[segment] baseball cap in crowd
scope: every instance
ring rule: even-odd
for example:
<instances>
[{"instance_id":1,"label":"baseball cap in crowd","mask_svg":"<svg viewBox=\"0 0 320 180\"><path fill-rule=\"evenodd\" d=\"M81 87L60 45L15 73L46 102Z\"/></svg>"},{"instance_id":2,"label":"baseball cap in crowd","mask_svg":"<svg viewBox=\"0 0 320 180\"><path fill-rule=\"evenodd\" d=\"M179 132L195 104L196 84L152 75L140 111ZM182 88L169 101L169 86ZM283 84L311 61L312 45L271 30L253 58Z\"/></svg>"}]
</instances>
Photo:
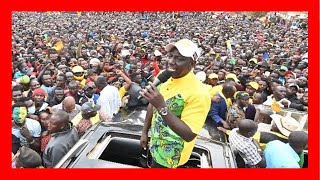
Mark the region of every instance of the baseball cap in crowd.
<instances>
[{"instance_id":1,"label":"baseball cap in crowd","mask_svg":"<svg viewBox=\"0 0 320 180\"><path fill-rule=\"evenodd\" d=\"M27 147L23 146L20 149L20 153L17 158L20 162L24 168L34 168L41 167L42 165L42 160L39 154L35 151Z\"/></svg>"},{"instance_id":2,"label":"baseball cap in crowd","mask_svg":"<svg viewBox=\"0 0 320 180\"><path fill-rule=\"evenodd\" d=\"M182 39L177 42L169 44L165 47L165 49L168 53L173 47L176 47L180 54L185 57L189 57L196 61L200 56L200 50L196 44L191 41L187 39Z\"/></svg>"},{"instance_id":3,"label":"baseball cap in crowd","mask_svg":"<svg viewBox=\"0 0 320 180\"><path fill-rule=\"evenodd\" d=\"M230 78L234 80L235 82L239 82L239 80L235 74L231 73L230 73L226 75L225 79L230 79Z\"/></svg>"},{"instance_id":4,"label":"baseball cap in crowd","mask_svg":"<svg viewBox=\"0 0 320 180\"><path fill-rule=\"evenodd\" d=\"M282 71L288 71L288 68L285 66L281 66L279 70Z\"/></svg>"},{"instance_id":5,"label":"baseball cap in crowd","mask_svg":"<svg viewBox=\"0 0 320 180\"><path fill-rule=\"evenodd\" d=\"M298 90L299 90L299 86L298 85L294 83L291 83L287 86L290 87L296 87L297 89Z\"/></svg>"},{"instance_id":6,"label":"baseball cap in crowd","mask_svg":"<svg viewBox=\"0 0 320 180\"><path fill-rule=\"evenodd\" d=\"M90 65L96 64L99 65L100 64L100 60L96 58L92 58L89 62Z\"/></svg>"},{"instance_id":7,"label":"baseball cap in crowd","mask_svg":"<svg viewBox=\"0 0 320 180\"><path fill-rule=\"evenodd\" d=\"M287 72L286 70L285 76L289 74L295 75L294 76L295 80L296 78L296 73L293 72L289 70Z\"/></svg>"},{"instance_id":8,"label":"baseball cap in crowd","mask_svg":"<svg viewBox=\"0 0 320 180\"><path fill-rule=\"evenodd\" d=\"M211 79L218 79L218 75L215 73L211 73L213 74L210 74L208 78Z\"/></svg>"},{"instance_id":9,"label":"baseball cap in crowd","mask_svg":"<svg viewBox=\"0 0 320 180\"><path fill-rule=\"evenodd\" d=\"M92 88L93 90L93 87L89 85L86 85L82 88L85 90L89 89L87 88Z\"/></svg>"},{"instance_id":10,"label":"baseball cap in crowd","mask_svg":"<svg viewBox=\"0 0 320 180\"><path fill-rule=\"evenodd\" d=\"M129 50L124 49L124 50L121 51L121 56L123 57L130 56L131 55L129 51Z\"/></svg>"},{"instance_id":11,"label":"baseball cap in crowd","mask_svg":"<svg viewBox=\"0 0 320 180\"><path fill-rule=\"evenodd\" d=\"M289 136L291 132L299 130L299 122L290 116L286 116L284 117L278 114L272 114L270 116L274 122L277 127L283 135L288 136Z\"/></svg>"},{"instance_id":12,"label":"baseball cap in crowd","mask_svg":"<svg viewBox=\"0 0 320 180\"><path fill-rule=\"evenodd\" d=\"M91 76L93 74L97 72L92 69L88 69L87 72L87 76Z\"/></svg>"},{"instance_id":13,"label":"baseball cap in crowd","mask_svg":"<svg viewBox=\"0 0 320 180\"><path fill-rule=\"evenodd\" d=\"M99 110L100 110L101 106L93 103L94 102L88 102L84 103L81 107L81 112L84 113L95 112Z\"/></svg>"},{"instance_id":14,"label":"baseball cap in crowd","mask_svg":"<svg viewBox=\"0 0 320 180\"><path fill-rule=\"evenodd\" d=\"M32 96L41 95L46 96L46 91L45 90L41 88L38 88L34 90Z\"/></svg>"},{"instance_id":15,"label":"baseball cap in crowd","mask_svg":"<svg viewBox=\"0 0 320 180\"><path fill-rule=\"evenodd\" d=\"M197 79L198 79L202 82L204 82L206 79L206 73L204 71L200 71L196 73L196 75Z\"/></svg>"},{"instance_id":16,"label":"baseball cap in crowd","mask_svg":"<svg viewBox=\"0 0 320 180\"><path fill-rule=\"evenodd\" d=\"M256 82L253 81L246 84L248 85L255 89L256 90L260 89L259 88L259 84Z\"/></svg>"},{"instance_id":17,"label":"baseball cap in crowd","mask_svg":"<svg viewBox=\"0 0 320 180\"><path fill-rule=\"evenodd\" d=\"M257 59L256 58L252 58L249 60L249 64L251 62L255 62L253 63L257 64Z\"/></svg>"},{"instance_id":18,"label":"baseball cap in crowd","mask_svg":"<svg viewBox=\"0 0 320 180\"><path fill-rule=\"evenodd\" d=\"M30 81L30 79L28 75L25 75L21 77L17 79L16 78L16 82L20 84L28 84Z\"/></svg>"},{"instance_id":19,"label":"baseball cap in crowd","mask_svg":"<svg viewBox=\"0 0 320 180\"><path fill-rule=\"evenodd\" d=\"M248 100L250 98L249 94L244 91L239 91L238 93L237 91L235 98L237 99L244 100Z\"/></svg>"},{"instance_id":20,"label":"baseball cap in crowd","mask_svg":"<svg viewBox=\"0 0 320 180\"><path fill-rule=\"evenodd\" d=\"M154 55L157 56L161 56L162 54L159 50L155 50Z\"/></svg>"}]
</instances>

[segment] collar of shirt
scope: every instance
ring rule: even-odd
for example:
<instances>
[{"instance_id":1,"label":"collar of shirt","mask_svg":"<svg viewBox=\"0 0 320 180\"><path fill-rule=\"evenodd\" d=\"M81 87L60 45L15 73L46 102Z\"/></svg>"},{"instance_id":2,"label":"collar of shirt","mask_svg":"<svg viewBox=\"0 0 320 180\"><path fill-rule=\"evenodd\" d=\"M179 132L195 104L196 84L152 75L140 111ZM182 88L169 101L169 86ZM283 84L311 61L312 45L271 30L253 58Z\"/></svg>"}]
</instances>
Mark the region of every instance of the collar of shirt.
<instances>
[{"instance_id":1,"label":"collar of shirt","mask_svg":"<svg viewBox=\"0 0 320 180\"><path fill-rule=\"evenodd\" d=\"M234 130L236 134L236 136L237 136L243 140L243 141L252 142L252 137L250 137L248 138L240 134L239 134L238 130L240 129L238 128L233 128L236 130Z\"/></svg>"}]
</instances>

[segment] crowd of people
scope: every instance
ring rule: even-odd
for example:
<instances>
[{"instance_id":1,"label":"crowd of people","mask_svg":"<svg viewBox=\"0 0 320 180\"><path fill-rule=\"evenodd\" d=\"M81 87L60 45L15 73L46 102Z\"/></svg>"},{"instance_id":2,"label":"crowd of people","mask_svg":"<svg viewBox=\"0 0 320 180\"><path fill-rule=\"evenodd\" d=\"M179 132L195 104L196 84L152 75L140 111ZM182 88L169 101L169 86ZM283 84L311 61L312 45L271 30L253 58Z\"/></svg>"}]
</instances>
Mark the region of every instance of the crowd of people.
<instances>
[{"instance_id":1,"label":"crowd of people","mask_svg":"<svg viewBox=\"0 0 320 180\"><path fill-rule=\"evenodd\" d=\"M290 116L282 116L277 113L285 109L308 112L308 20L286 19L275 13L268 13L263 20L247 13L203 12L89 12L14 12L12 16L12 139L13 167L21 168L54 167L90 127L102 121L110 121L122 110L130 110L140 106L148 106L149 102L158 110L158 114L147 113L148 124L144 131L142 145L146 147L146 139L151 123L152 117L162 116L166 132L174 131L174 138L183 139L179 152L188 152L196 136L204 123L191 121L200 117L210 121L212 126L229 135L229 142L235 153L243 159L245 167L303 167L303 151L307 146L307 134L301 129L298 121ZM182 159L170 159L172 163L166 162L162 153L155 151L159 139L153 137L151 149L156 167L177 167L186 162L187 158L185 153ZM165 70L182 73L173 75L169 83L157 88L165 98L173 98L168 111L164 105L169 103L158 97L156 87L147 85ZM193 97L198 90L197 101L166 92L165 88L181 92L182 96ZM178 117L185 122L178 125L173 122ZM176 59L174 65L170 65L170 58ZM189 76L189 71L196 76L196 80ZM153 126L152 133L160 133ZM178 79L188 75L185 81ZM281 151L281 155L274 154Z\"/></svg>"}]
</instances>

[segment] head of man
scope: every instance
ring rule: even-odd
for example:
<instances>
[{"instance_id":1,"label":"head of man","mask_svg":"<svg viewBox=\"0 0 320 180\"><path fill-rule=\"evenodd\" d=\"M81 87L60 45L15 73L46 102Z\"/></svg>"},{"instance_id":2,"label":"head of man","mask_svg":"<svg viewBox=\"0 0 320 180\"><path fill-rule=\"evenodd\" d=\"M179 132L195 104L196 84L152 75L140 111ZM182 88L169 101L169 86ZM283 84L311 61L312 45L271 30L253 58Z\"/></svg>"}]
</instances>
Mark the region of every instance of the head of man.
<instances>
[{"instance_id":1,"label":"head of man","mask_svg":"<svg viewBox=\"0 0 320 180\"><path fill-rule=\"evenodd\" d=\"M21 62L17 64L17 67L20 72L27 73L28 69L28 67L26 63L25 62Z\"/></svg>"},{"instance_id":2,"label":"head of man","mask_svg":"<svg viewBox=\"0 0 320 180\"><path fill-rule=\"evenodd\" d=\"M237 105L241 108L247 107L249 105L249 101L250 97L249 94L243 91L240 91L236 93L236 101Z\"/></svg>"},{"instance_id":3,"label":"head of man","mask_svg":"<svg viewBox=\"0 0 320 180\"><path fill-rule=\"evenodd\" d=\"M74 80L70 82L69 81L68 88L70 93L75 96L78 94L79 86L79 82Z\"/></svg>"},{"instance_id":4,"label":"head of man","mask_svg":"<svg viewBox=\"0 0 320 180\"><path fill-rule=\"evenodd\" d=\"M89 67L89 65L87 61L83 59L80 61L80 66L85 70L87 70Z\"/></svg>"},{"instance_id":5,"label":"head of man","mask_svg":"<svg viewBox=\"0 0 320 180\"><path fill-rule=\"evenodd\" d=\"M276 87L282 85L281 81L275 79L271 81L270 80L269 86L271 91L273 92Z\"/></svg>"},{"instance_id":6,"label":"head of man","mask_svg":"<svg viewBox=\"0 0 320 180\"><path fill-rule=\"evenodd\" d=\"M254 121L247 119L243 119L238 122L239 134L248 138L253 136L257 131L258 125Z\"/></svg>"},{"instance_id":7,"label":"head of man","mask_svg":"<svg viewBox=\"0 0 320 180\"><path fill-rule=\"evenodd\" d=\"M25 103L21 102L18 102L13 105L12 106L12 119L15 123L15 124L19 126L23 126L28 113L27 106Z\"/></svg>"},{"instance_id":8,"label":"head of man","mask_svg":"<svg viewBox=\"0 0 320 180\"><path fill-rule=\"evenodd\" d=\"M42 161L41 157L37 152L30 148L23 146L20 148L20 152L16 160L16 168L37 168L42 166Z\"/></svg>"},{"instance_id":9,"label":"head of man","mask_svg":"<svg viewBox=\"0 0 320 180\"><path fill-rule=\"evenodd\" d=\"M51 114L47 111L49 110L44 110L40 112L39 113L39 119L41 126L42 127L46 129L48 128L49 118L50 120Z\"/></svg>"},{"instance_id":10,"label":"head of man","mask_svg":"<svg viewBox=\"0 0 320 180\"><path fill-rule=\"evenodd\" d=\"M62 102L63 110L68 113L70 113L75 109L76 103L74 98L70 96L67 96Z\"/></svg>"},{"instance_id":11,"label":"head of man","mask_svg":"<svg viewBox=\"0 0 320 180\"><path fill-rule=\"evenodd\" d=\"M292 83L288 85L287 90L287 96L296 96L296 94L298 91L299 90L299 86L296 84Z\"/></svg>"},{"instance_id":12,"label":"head of man","mask_svg":"<svg viewBox=\"0 0 320 180\"><path fill-rule=\"evenodd\" d=\"M40 88L40 85L37 79L32 79L30 82L30 87L31 91L33 91L38 88Z\"/></svg>"},{"instance_id":13,"label":"head of man","mask_svg":"<svg viewBox=\"0 0 320 180\"><path fill-rule=\"evenodd\" d=\"M258 80L259 89L258 90L259 92L263 92L266 91L268 86L266 81L262 80L260 80L259 82Z\"/></svg>"},{"instance_id":14,"label":"head of man","mask_svg":"<svg viewBox=\"0 0 320 180\"><path fill-rule=\"evenodd\" d=\"M267 124L271 124L272 118L269 116L273 114L274 113L270 110L266 109L261 109L258 116L258 123L261 123L259 122Z\"/></svg>"},{"instance_id":15,"label":"head of man","mask_svg":"<svg viewBox=\"0 0 320 180\"><path fill-rule=\"evenodd\" d=\"M257 92L259 93L255 93L252 98L252 103L255 104L261 104L267 100L267 95L264 93L263 93Z\"/></svg>"},{"instance_id":16,"label":"head of man","mask_svg":"<svg viewBox=\"0 0 320 180\"><path fill-rule=\"evenodd\" d=\"M81 106L81 113L83 118L86 119L90 119L92 117L96 116L98 110L99 111L101 107L100 105L95 105L95 104L91 102L87 102L85 103Z\"/></svg>"},{"instance_id":17,"label":"head of man","mask_svg":"<svg viewBox=\"0 0 320 180\"><path fill-rule=\"evenodd\" d=\"M246 87L245 91L252 97L254 94L255 93L257 92L259 88L259 84L257 82L251 81L253 82L249 82Z\"/></svg>"},{"instance_id":18,"label":"head of man","mask_svg":"<svg viewBox=\"0 0 320 180\"><path fill-rule=\"evenodd\" d=\"M230 83L225 83L223 86L222 92L226 99L227 98L233 98L234 95L236 91L237 91L235 86Z\"/></svg>"},{"instance_id":19,"label":"head of man","mask_svg":"<svg viewBox=\"0 0 320 180\"><path fill-rule=\"evenodd\" d=\"M41 88L38 88L34 90L32 94L32 97L36 107L42 106L43 103L47 94L45 90Z\"/></svg>"},{"instance_id":20,"label":"head of man","mask_svg":"<svg viewBox=\"0 0 320 180\"><path fill-rule=\"evenodd\" d=\"M53 86L52 85L53 83L52 78L50 74L44 74L42 77L41 81L43 84L44 85L47 87Z\"/></svg>"},{"instance_id":21,"label":"head of man","mask_svg":"<svg viewBox=\"0 0 320 180\"><path fill-rule=\"evenodd\" d=\"M225 73L223 71L219 71L218 74L218 80L221 81L225 79Z\"/></svg>"},{"instance_id":22,"label":"head of man","mask_svg":"<svg viewBox=\"0 0 320 180\"><path fill-rule=\"evenodd\" d=\"M140 73L139 73L133 72L135 73L130 74L130 77L132 81L138 84L140 84L142 81L142 77Z\"/></svg>"},{"instance_id":23,"label":"head of man","mask_svg":"<svg viewBox=\"0 0 320 180\"><path fill-rule=\"evenodd\" d=\"M291 132L288 138L289 145L292 147L297 154L301 154L306 147L307 147L308 143L308 134L306 132L302 131L294 131L292 132Z\"/></svg>"},{"instance_id":24,"label":"head of man","mask_svg":"<svg viewBox=\"0 0 320 180\"><path fill-rule=\"evenodd\" d=\"M273 72L270 74L270 78L271 80L275 79L279 79L279 74L275 72Z\"/></svg>"},{"instance_id":25,"label":"head of man","mask_svg":"<svg viewBox=\"0 0 320 180\"><path fill-rule=\"evenodd\" d=\"M274 98L278 101L286 97L286 92L287 92L285 87L283 86L276 86L273 92Z\"/></svg>"},{"instance_id":26,"label":"head of man","mask_svg":"<svg viewBox=\"0 0 320 180\"><path fill-rule=\"evenodd\" d=\"M85 85L83 89L84 90L84 94L89 98L93 98L92 97L95 92L94 93L94 88L89 85Z\"/></svg>"},{"instance_id":27,"label":"head of man","mask_svg":"<svg viewBox=\"0 0 320 180\"><path fill-rule=\"evenodd\" d=\"M298 69L302 70L308 68L308 62L304 61L303 61L299 62L299 63L297 67Z\"/></svg>"},{"instance_id":28,"label":"head of man","mask_svg":"<svg viewBox=\"0 0 320 180\"><path fill-rule=\"evenodd\" d=\"M183 77L189 73L195 65L196 61L200 56L200 50L195 43L187 39L183 39L173 44L168 44L165 48L165 49L168 53L168 70L172 72L172 77L175 78L179 78Z\"/></svg>"},{"instance_id":29,"label":"head of man","mask_svg":"<svg viewBox=\"0 0 320 180\"><path fill-rule=\"evenodd\" d=\"M78 81L82 81L84 78L84 69L80 66L75 66L72 68L73 78Z\"/></svg>"},{"instance_id":30,"label":"head of man","mask_svg":"<svg viewBox=\"0 0 320 180\"><path fill-rule=\"evenodd\" d=\"M214 73L210 74L209 73L208 80L208 84L212 86L213 86L217 85L218 79L218 75Z\"/></svg>"},{"instance_id":31,"label":"head of man","mask_svg":"<svg viewBox=\"0 0 320 180\"><path fill-rule=\"evenodd\" d=\"M18 102L19 100L22 96L22 87L18 85L17 85L13 87L12 90L12 98L14 102Z\"/></svg>"},{"instance_id":32,"label":"head of man","mask_svg":"<svg viewBox=\"0 0 320 180\"><path fill-rule=\"evenodd\" d=\"M68 72L65 74L66 76L67 83L72 82L70 81L74 80L73 76L74 76L72 72Z\"/></svg>"},{"instance_id":33,"label":"head of man","mask_svg":"<svg viewBox=\"0 0 320 180\"><path fill-rule=\"evenodd\" d=\"M65 95L64 91L61 87L57 87L54 92L54 99L59 103L61 103L65 97Z\"/></svg>"},{"instance_id":34,"label":"head of man","mask_svg":"<svg viewBox=\"0 0 320 180\"><path fill-rule=\"evenodd\" d=\"M98 90L102 91L104 88L105 87L107 86L107 79L106 81L107 78L106 77L99 75L101 76L97 76L94 82Z\"/></svg>"},{"instance_id":35,"label":"head of man","mask_svg":"<svg viewBox=\"0 0 320 180\"><path fill-rule=\"evenodd\" d=\"M69 124L69 118L68 114L64 111L58 110L58 111L53 113L49 120L48 127L48 133L51 134L55 133L60 132L67 128Z\"/></svg>"},{"instance_id":36,"label":"head of man","mask_svg":"<svg viewBox=\"0 0 320 180\"><path fill-rule=\"evenodd\" d=\"M297 83L299 86L299 87L303 88L307 88L308 86L308 79L305 77L299 77Z\"/></svg>"},{"instance_id":37,"label":"head of man","mask_svg":"<svg viewBox=\"0 0 320 180\"><path fill-rule=\"evenodd\" d=\"M59 74L56 79L56 86L59 87L64 88L66 84L66 76L63 74Z\"/></svg>"}]
</instances>

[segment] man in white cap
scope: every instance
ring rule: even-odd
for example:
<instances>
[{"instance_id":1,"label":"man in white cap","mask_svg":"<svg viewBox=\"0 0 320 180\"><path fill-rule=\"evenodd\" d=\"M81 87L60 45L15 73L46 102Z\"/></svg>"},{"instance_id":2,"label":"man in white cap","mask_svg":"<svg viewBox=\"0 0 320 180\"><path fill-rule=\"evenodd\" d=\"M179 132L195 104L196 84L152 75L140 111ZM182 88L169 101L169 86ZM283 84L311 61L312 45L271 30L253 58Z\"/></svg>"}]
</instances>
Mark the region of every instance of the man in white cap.
<instances>
[{"instance_id":1,"label":"man in white cap","mask_svg":"<svg viewBox=\"0 0 320 180\"><path fill-rule=\"evenodd\" d=\"M188 160L194 147L196 137L199 133L206 119L210 106L210 97L209 92L203 91L204 85L196 77L192 70L197 60L200 55L200 51L196 44L187 39L183 39L175 43L167 45L165 49L168 53L168 70L172 72L172 77L164 83L156 87L152 83L151 87L142 91L141 95L149 101L148 111L145 119L145 123L140 141L142 147L146 149L149 129L151 129L150 150L152 157L152 163L151 167L162 167L175 168L184 165Z\"/></svg>"}]
</instances>

